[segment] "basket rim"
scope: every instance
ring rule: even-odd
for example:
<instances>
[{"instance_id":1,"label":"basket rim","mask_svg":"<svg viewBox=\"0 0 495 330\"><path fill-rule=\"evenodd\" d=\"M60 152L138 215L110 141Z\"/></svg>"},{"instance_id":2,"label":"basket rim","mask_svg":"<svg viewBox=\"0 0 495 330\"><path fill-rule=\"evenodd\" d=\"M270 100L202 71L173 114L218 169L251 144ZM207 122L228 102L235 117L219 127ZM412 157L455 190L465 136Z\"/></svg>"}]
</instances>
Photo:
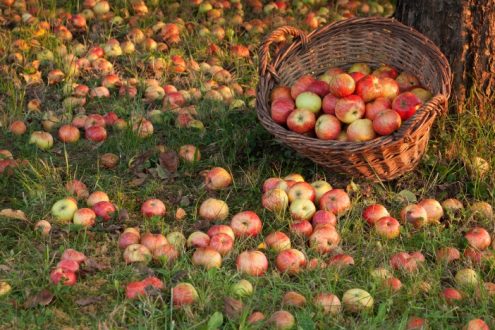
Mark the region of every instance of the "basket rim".
<instances>
[{"instance_id":1,"label":"basket rim","mask_svg":"<svg viewBox=\"0 0 495 330\"><path fill-rule=\"evenodd\" d=\"M410 132L416 130L425 123L420 123L422 119L430 114L434 116L440 114L442 108L448 108L447 102L450 95L450 87L452 79L452 74L449 62L445 56L435 44L425 36L413 28L403 24L393 18L370 17L372 18L352 18L334 22L314 30L302 38L295 39L271 58L270 64L276 62L274 68L278 68L285 58L280 55L288 55L287 48L296 49L301 49L308 41L325 33L331 33L332 29L340 28L349 25L376 25L376 28L382 28L390 30L400 30L424 45L424 47L428 47L437 58L435 60L446 69L446 78L442 85L444 93L437 93L428 101L421 106L412 117L405 121L397 131L390 135L384 136L379 136L372 140L361 142L330 140L322 140L315 137L311 137L296 133L289 130L285 127L273 121L269 115L269 98L262 102L259 91L263 88L270 89L267 85L271 80L276 81L270 72L261 73L261 60L259 65L260 69L260 79L257 86L257 102L256 107L258 119L267 130L278 138L282 137L295 139L302 143L310 143L312 147L339 147L348 148L353 147L354 151L359 151L362 149L367 149L373 145L379 145L392 144L406 140ZM262 112L267 112L267 116L263 116ZM274 127L269 127L270 124L277 125ZM431 57L432 53L427 55Z\"/></svg>"}]
</instances>

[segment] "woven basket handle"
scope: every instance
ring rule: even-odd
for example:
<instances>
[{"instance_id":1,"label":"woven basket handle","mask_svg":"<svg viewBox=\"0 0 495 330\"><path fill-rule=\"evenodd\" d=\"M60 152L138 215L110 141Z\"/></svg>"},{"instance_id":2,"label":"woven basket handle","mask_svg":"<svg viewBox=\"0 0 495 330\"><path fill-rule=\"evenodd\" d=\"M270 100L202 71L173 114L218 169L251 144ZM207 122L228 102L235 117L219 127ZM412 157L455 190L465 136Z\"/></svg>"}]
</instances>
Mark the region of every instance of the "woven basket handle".
<instances>
[{"instance_id":1,"label":"woven basket handle","mask_svg":"<svg viewBox=\"0 0 495 330\"><path fill-rule=\"evenodd\" d=\"M260 63L259 68L259 74L263 76L268 72L275 78L279 81L279 77L273 64L269 63L270 53L270 45L273 43L278 43L282 42L286 40L286 34L298 38L300 38L302 45L305 45L308 41L305 33L299 29L289 26L283 26L278 28L269 34L265 39L261 45L259 51L259 59Z\"/></svg>"},{"instance_id":2,"label":"woven basket handle","mask_svg":"<svg viewBox=\"0 0 495 330\"><path fill-rule=\"evenodd\" d=\"M426 111L434 113L435 117L446 114L448 110L448 97L443 94L438 94L426 104ZM417 125L411 125L400 135L405 137L406 143L409 138L413 132L417 129Z\"/></svg>"}]
</instances>

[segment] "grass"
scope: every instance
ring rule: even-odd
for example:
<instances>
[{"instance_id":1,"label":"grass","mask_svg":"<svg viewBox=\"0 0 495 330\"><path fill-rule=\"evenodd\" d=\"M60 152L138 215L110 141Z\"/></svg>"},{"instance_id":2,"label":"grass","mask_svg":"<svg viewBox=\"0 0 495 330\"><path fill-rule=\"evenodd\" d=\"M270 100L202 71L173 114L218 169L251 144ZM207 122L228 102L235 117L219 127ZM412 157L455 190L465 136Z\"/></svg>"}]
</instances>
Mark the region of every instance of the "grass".
<instances>
[{"instance_id":1,"label":"grass","mask_svg":"<svg viewBox=\"0 0 495 330\"><path fill-rule=\"evenodd\" d=\"M450 266L435 263L435 252L446 245L464 249L463 233L477 224L493 232L493 220L473 218L468 210L449 220L449 226L429 227L419 232L405 226L399 239L384 242L367 228L361 218L362 209L371 203L382 202L396 217L406 203L404 191L412 192L417 199L429 197L441 200L451 197L459 198L466 205L481 200L494 204L494 171L484 175L468 170L474 156L482 157L494 168L495 129L490 118L480 118L475 108L460 115L452 114L436 121L427 153L417 169L392 182L374 185L327 172L272 139L257 121L254 109L249 106L232 111L225 103L201 100L196 103L199 118L206 126L205 131L176 128L171 114L165 114L164 122L155 126L155 135L146 139L139 139L130 131L112 132L105 143L96 147L83 139L74 145L66 145L56 142L52 150L44 152L29 144L29 133L17 138L6 131L7 124L15 119L28 119L29 131L40 130L40 114L25 112L27 101L33 97L33 89L21 85L20 66L13 65L2 55L0 64L13 75L11 80L3 73L0 83L0 149L9 149L18 159L28 159L30 163L9 175L0 175L0 209L9 208L24 210L28 220L0 218L0 279L13 286L10 295L0 298L0 329L88 328L115 329L206 329L210 315L223 309L224 297L229 295L229 287L243 277L235 271L235 258L240 252L257 247L263 238L237 240L233 251L225 257L221 268L207 271L191 265L192 250L185 250L174 265L126 265L117 246L118 235L124 227L138 226L142 229L165 233L178 230L187 235L200 225L197 213L198 205L209 196L227 200L231 215L243 210L254 210L264 221L263 235L279 229L288 233L289 217L277 218L262 208L260 188L265 178L299 172L309 181L324 178L336 187L345 188L352 182L352 210L339 220L338 228L343 240L340 250L353 256L356 265L343 269L330 268L311 270L292 277L280 273L273 267L276 254L267 252L270 265L269 272L261 278L248 278L255 287L253 296L243 299L244 313L237 319L224 318L223 329L251 329L246 320L252 310L262 311L267 316L283 307L293 313L300 329L404 329L409 318L414 315L426 318L432 329L459 329L472 318L482 318L491 326L495 325L493 297L475 297L473 289L466 289L466 297L460 304L448 305L440 296L441 289L455 286L453 278L458 269L472 266L485 281L495 281L494 264L472 265L464 259ZM51 219L50 209L54 202L66 196L64 185L71 177L84 181L90 191L104 190L119 209L128 210L129 219L86 230L72 226L54 224L51 235L45 238L32 229L36 220ZM176 176L163 178L150 176L141 186L130 185L135 176L129 168L143 153L160 144L176 151L182 144L195 144L201 149L202 160L194 164L181 163ZM333 317L323 314L311 301L318 292L332 292L341 298L346 290L355 287L369 291L376 301L373 310L360 316L346 313ZM396 252L421 250L427 260L416 274L395 273L404 286L398 294L387 291L371 278L370 269L388 266L389 257ZM74 248L93 258L103 269L86 269L74 287L53 286L49 282L49 274L66 248ZM88 112L116 111L123 118L160 106L114 96L102 101L90 100L85 107ZM167 284L163 294L132 301L125 299L124 285L133 280L140 280L151 273L159 277ZM229 189L211 193L204 188L199 173L214 166L222 166L232 172L235 181ZM219 57L224 67L229 68L244 87L254 87L256 83L256 60L234 60L226 54ZM170 51L199 61L207 60L206 46L213 40L200 38L194 30L183 35L182 45ZM171 308L170 289L180 281L193 283L199 294L199 303L184 309ZM150 197L161 198L170 210L164 219L144 220L138 211L142 202ZM44 109L60 109L61 86L46 88L41 95ZM24 308L24 302L45 287L55 295L53 301L46 306ZM144 78L145 72L139 64L150 55L139 53L124 59L129 75ZM308 301L308 306L298 309L281 305L282 295L291 290L303 294ZM0 36L4 49L12 49L12 41L21 36L29 38L29 28L22 30L1 29ZM254 46L259 43L261 35L253 35L227 24L236 30L232 41ZM99 157L108 151L120 156L120 164L112 171L99 165ZM189 5L184 5L179 14L186 20L211 25ZM292 237L292 244L310 257L320 257L300 239ZM92 41L103 42L109 37L110 26L103 26L99 34L91 34ZM59 43L51 35L39 40L53 51ZM178 207L183 207L188 215L183 221L175 220L173 215ZM423 280L432 286L428 294L421 293L417 288ZM123 37L127 27L112 27L113 36ZM148 169L158 166L155 155L142 164ZM139 22L141 27L151 27L156 21L152 16ZM119 0L113 5L118 12L130 4ZM44 7L52 11L63 2L52 1ZM81 306L81 298L98 297L94 302ZM93 77L83 77L91 87L100 83ZM186 82L200 88L203 81L199 79ZM29 60L35 59L36 50L24 53ZM166 23L175 17L172 11L165 18ZM77 4L63 4L75 10ZM227 50L227 43L216 41Z\"/></svg>"}]
</instances>

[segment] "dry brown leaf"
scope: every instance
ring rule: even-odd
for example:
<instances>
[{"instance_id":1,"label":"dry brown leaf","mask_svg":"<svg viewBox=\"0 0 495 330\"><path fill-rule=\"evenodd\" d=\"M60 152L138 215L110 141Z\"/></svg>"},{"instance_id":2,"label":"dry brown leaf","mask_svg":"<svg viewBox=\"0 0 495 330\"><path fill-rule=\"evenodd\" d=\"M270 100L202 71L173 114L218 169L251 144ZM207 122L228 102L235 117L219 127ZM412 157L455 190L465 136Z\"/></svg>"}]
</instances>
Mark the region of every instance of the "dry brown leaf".
<instances>
[{"instance_id":1,"label":"dry brown leaf","mask_svg":"<svg viewBox=\"0 0 495 330\"><path fill-rule=\"evenodd\" d=\"M161 167L172 173L176 172L178 168L179 164L179 159L178 154L174 151L166 151L168 152L160 153L159 158L159 162Z\"/></svg>"},{"instance_id":2,"label":"dry brown leaf","mask_svg":"<svg viewBox=\"0 0 495 330\"><path fill-rule=\"evenodd\" d=\"M20 210L15 210L8 208L10 209L4 209L0 211L0 216L16 219L23 220L27 220L27 218L24 212Z\"/></svg>"},{"instance_id":3,"label":"dry brown leaf","mask_svg":"<svg viewBox=\"0 0 495 330\"><path fill-rule=\"evenodd\" d=\"M32 296L29 296L24 303L24 307L27 308L33 308L39 305L44 306L45 306L49 305L52 301L54 297L54 296L49 290L45 289L43 290L37 294Z\"/></svg>"},{"instance_id":4,"label":"dry brown leaf","mask_svg":"<svg viewBox=\"0 0 495 330\"><path fill-rule=\"evenodd\" d=\"M81 298L76 300L75 303L79 306L85 306L97 303L102 301L104 297L100 296L88 296L90 297Z\"/></svg>"}]
</instances>

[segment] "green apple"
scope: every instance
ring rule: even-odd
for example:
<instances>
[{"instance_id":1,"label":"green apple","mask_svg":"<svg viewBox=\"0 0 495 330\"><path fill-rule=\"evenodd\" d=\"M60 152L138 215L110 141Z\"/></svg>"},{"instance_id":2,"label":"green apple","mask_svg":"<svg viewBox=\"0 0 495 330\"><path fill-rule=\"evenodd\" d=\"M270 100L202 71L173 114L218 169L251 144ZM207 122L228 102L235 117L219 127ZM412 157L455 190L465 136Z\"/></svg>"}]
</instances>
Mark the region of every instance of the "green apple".
<instances>
[{"instance_id":1,"label":"green apple","mask_svg":"<svg viewBox=\"0 0 495 330\"><path fill-rule=\"evenodd\" d=\"M180 251L181 250L185 247L186 243L186 238L181 232L175 231L176 232L171 232L168 234L166 236L167 241L172 245L178 250Z\"/></svg>"},{"instance_id":2,"label":"green apple","mask_svg":"<svg viewBox=\"0 0 495 330\"><path fill-rule=\"evenodd\" d=\"M349 290L344 293L343 298L343 304L345 309L351 312L358 312L373 309L374 300L372 296L366 291L358 288L354 288Z\"/></svg>"},{"instance_id":3,"label":"green apple","mask_svg":"<svg viewBox=\"0 0 495 330\"><path fill-rule=\"evenodd\" d=\"M53 205L51 211L52 215L56 218L56 220L62 223L66 223L70 222L73 218L74 214L78 209L76 201L72 198L66 198L58 201Z\"/></svg>"},{"instance_id":4,"label":"green apple","mask_svg":"<svg viewBox=\"0 0 495 330\"><path fill-rule=\"evenodd\" d=\"M47 150L51 148L53 145L53 138L51 134L47 132L41 131L36 131L31 134L31 136L29 142L30 144L34 144L39 148L43 150Z\"/></svg>"},{"instance_id":5,"label":"green apple","mask_svg":"<svg viewBox=\"0 0 495 330\"><path fill-rule=\"evenodd\" d=\"M244 279L243 279L232 285L231 290L234 295L238 297L246 297L252 295L253 291L253 287L251 283L248 281Z\"/></svg>"}]
</instances>

